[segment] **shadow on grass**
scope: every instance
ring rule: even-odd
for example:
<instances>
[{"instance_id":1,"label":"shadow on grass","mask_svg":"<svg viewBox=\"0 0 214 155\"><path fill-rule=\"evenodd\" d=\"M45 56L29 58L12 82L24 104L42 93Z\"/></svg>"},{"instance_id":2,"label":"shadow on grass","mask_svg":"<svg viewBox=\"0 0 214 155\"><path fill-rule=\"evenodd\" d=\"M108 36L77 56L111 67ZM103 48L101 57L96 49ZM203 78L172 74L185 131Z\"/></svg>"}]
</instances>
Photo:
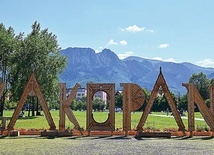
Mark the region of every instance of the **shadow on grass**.
<instances>
[{"instance_id":1,"label":"shadow on grass","mask_svg":"<svg viewBox=\"0 0 214 155\"><path fill-rule=\"evenodd\" d=\"M3 118L6 118L7 121L11 119L11 117L5 117ZM0 121L1 121L3 117L2 117L0 117Z\"/></svg>"},{"instance_id":2,"label":"shadow on grass","mask_svg":"<svg viewBox=\"0 0 214 155\"><path fill-rule=\"evenodd\" d=\"M38 118L38 116L26 116L24 117L18 117L19 120L23 120L34 119ZM7 121L11 119L13 117L3 117L6 118ZM0 117L0 120L2 120L2 117Z\"/></svg>"},{"instance_id":3,"label":"shadow on grass","mask_svg":"<svg viewBox=\"0 0 214 155\"><path fill-rule=\"evenodd\" d=\"M19 136L15 138L26 139L24 138L29 139L27 138L34 139L32 138L37 139L54 139L59 137L53 136L47 136L33 135L21 135L23 136Z\"/></svg>"},{"instance_id":4,"label":"shadow on grass","mask_svg":"<svg viewBox=\"0 0 214 155\"><path fill-rule=\"evenodd\" d=\"M187 140L192 138L193 137L183 136L179 136L175 137L171 137L171 139L180 140Z\"/></svg>"},{"instance_id":5,"label":"shadow on grass","mask_svg":"<svg viewBox=\"0 0 214 155\"><path fill-rule=\"evenodd\" d=\"M108 140L129 140L133 137L131 136L112 136L114 137L109 137Z\"/></svg>"},{"instance_id":6,"label":"shadow on grass","mask_svg":"<svg viewBox=\"0 0 214 155\"><path fill-rule=\"evenodd\" d=\"M17 139L36 139L41 137L37 135L36 136L32 135L26 135L22 136L24 135L18 136L14 136L4 135L0 135L0 139L9 139L7 140L14 139L12 140Z\"/></svg>"},{"instance_id":7,"label":"shadow on grass","mask_svg":"<svg viewBox=\"0 0 214 155\"><path fill-rule=\"evenodd\" d=\"M116 140L114 141L121 140L132 140L130 139L134 138L139 141L143 141L155 139L158 140L169 139L181 141L190 140L190 141L195 140L201 140L203 141L210 140L214 139L214 137L209 136L207 137L203 136L191 137L186 136L182 137L177 137L165 138L161 137L157 138L151 138L145 137L147 138L142 137L126 136L94 136L96 137L90 136L70 136L66 137L50 136L45 136L43 137L36 135L35 136L31 135L20 136L16 137L13 136L9 137L11 136L0 135L0 139L10 138L23 139L35 138L36 139L51 139L62 138L66 140L85 140L83 139L92 140L96 140L100 139L107 140Z\"/></svg>"},{"instance_id":8,"label":"shadow on grass","mask_svg":"<svg viewBox=\"0 0 214 155\"><path fill-rule=\"evenodd\" d=\"M151 140L153 139L158 140L169 139L171 138L165 137L146 137L134 136L135 139L139 141L144 140Z\"/></svg>"},{"instance_id":9,"label":"shadow on grass","mask_svg":"<svg viewBox=\"0 0 214 155\"><path fill-rule=\"evenodd\" d=\"M135 139L139 141L142 140L144 140L142 137L138 136L134 136Z\"/></svg>"},{"instance_id":10,"label":"shadow on grass","mask_svg":"<svg viewBox=\"0 0 214 155\"><path fill-rule=\"evenodd\" d=\"M7 137L8 136L2 135L0 135L0 139L3 139Z\"/></svg>"},{"instance_id":11,"label":"shadow on grass","mask_svg":"<svg viewBox=\"0 0 214 155\"><path fill-rule=\"evenodd\" d=\"M212 136L208 136L210 137L203 137L202 140L209 140L214 139L214 137Z\"/></svg>"},{"instance_id":12,"label":"shadow on grass","mask_svg":"<svg viewBox=\"0 0 214 155\"><path fill-rule=\"evenodd\" d=\"M37 116L26 116L24 117L19 117L18 119L22 120L35 119L39 117Z\"/></svg>"},{"instance_id":13,"label":"shadow on grass","mask_svg":"<svg viewBox=\"0 0 214 155\"><path fill-rule=\"evenodd\" d=\"M63 137L66 138L69 140L72 140L84 138L89 137L87 136L72 136L70 137Z\"/></svg>"},{"instance_id":14,"label":"shadow on grass","mask_svg":"<svg viewBox=\"0 0 214 155\"><path fill-rule=\"evenodd\" d=\"M59 137L56 136L45 136L42 138L47 139L54 139Z\"/></svg>"},{"instance_id":15,"label":"shadow on grass","mask_svg":"<svg viewBox=\"0 0 214 155\"><path fill-rule=\"evenodd\" d=\"M93 140L101 139L108 140L128 140L132 138L133 137L128 136L130 137L122 136L112 136L106 135L104 136L77 136L69 137L68 139L72 140L86 138L84 139Z\"/></svg>"},{"instance_id":16,"label":"shadow on grass","mask_svg":"<svg viewBox=\"0 0 214 155\"><path fill-rule=\"evenodd\" d=\"M214 137L212 136L196 136L192 137L186 136L182 136L184 137L172 137L172 139L177 140L209 140L214 139Z\"/></svg>"}]
</instances>

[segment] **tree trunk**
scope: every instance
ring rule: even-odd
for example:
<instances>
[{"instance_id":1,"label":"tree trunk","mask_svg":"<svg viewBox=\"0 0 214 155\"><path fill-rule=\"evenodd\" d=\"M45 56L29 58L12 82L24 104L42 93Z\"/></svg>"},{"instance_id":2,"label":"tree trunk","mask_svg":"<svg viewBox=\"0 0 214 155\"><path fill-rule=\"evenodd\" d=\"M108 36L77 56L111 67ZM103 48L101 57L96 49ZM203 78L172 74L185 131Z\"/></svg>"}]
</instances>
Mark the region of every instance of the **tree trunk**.
<instances>
[{"instance_id":1,"label":"tree trunk","mask_svg":"<svg viewBox=\"0 0 214 155\"><path fill-rule=\"evenodd\" d=\"M35 116L35 99L33 95L32 98L32 116Z\"/></svg>"},{"instance_id":2,"label":"tree trunk","mask_svg":"<svg viewBox=\"0 0 214 155\"><path fill-rule=\"evenodd\" d=\"M0 100L0 116L3 117L4 103L4 97L2 95L2 98Z\"/></svg>"},{"instance_id":3,"label":"tree trunk","mask_svg":"<svg viewBox=\"0 0 214 155\"><path fill-rule=\"evenodd\" d=\"M30 105L28 108L28 117L30 117Z\"/></svg>"},{"instance_id":4,"label":"tree trunk","mask_svg":"<svg viewBox=\"0 0 214 155\"><path fill-rule=\"evenodd\" d=\"M1 101L0 106L0 115L2 118L4 109L5 101L5 97L6 93L5 93L7 88L6 87L3 93L1 98L0 99L0 103ZM1 78L2 81L0 82L6 82L7 84L7 77L6 66L3 65L2 68L2 80Z\"/></svg>"},{"instance_id":5,"label":"tree trunk","mask_svg":"<svg viewBox=\"0 0 214 155\"><path fill-rule=\"evenodd\" d=\"M37 96L36 107L36 116L39 116L40 115L39 108L39 103L38 98Z\"/></svg>"}]
</instances>

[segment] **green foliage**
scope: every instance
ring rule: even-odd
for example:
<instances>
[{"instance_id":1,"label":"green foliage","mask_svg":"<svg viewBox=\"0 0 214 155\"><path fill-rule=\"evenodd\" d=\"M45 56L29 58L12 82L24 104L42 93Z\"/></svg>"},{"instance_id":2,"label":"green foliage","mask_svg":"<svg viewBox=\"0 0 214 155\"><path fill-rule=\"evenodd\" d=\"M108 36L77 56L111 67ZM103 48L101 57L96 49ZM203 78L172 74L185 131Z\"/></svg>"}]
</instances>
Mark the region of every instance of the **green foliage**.
<instances>
[{"instance_id":1,"label":"green foliage","mask_svg":"<svg viewBox=\"0 0 214 155\"><path fill-rule=\"evenodd\" d=\"M53 107L57 107L58 95L58 81L59 83L58 75L63 69L66 65L66 58L60 55L60 49L57 42L57 37L52 33L48 32L48 29L41 29L40 25L36 20L32 26L32 30L26 37L23 32L15 36L14 31L10 26L7 30L4 25L0 23L0 70L2 75L1 82L6 82L9 89L8 94L13 94L10 96L10 100L15 102L19 101L24 88L29 78L31 73L34 71L37 80L43 93L44 97L49 103ZM0 110L0 116L2 115L2 111L4 106L4 99L6 98L6 94L4 93L1 103Z\"/></svg>"},{"instance_id":2,"label":"green foliage","mask_svg":"<svg viewBox=\"0 0 214 155\"><path fill-rule=\"evenodd\" d=\"M74 99L72 102L70 107L71 109L76 111L77 110L76 106L77 108L77 101Z\"/></svg>"},{"instance_id":3,"label":"green foliage","mask_svg":"<svg viewBox=\"0 0 214 155\"><path fill-rule=\"evenodd\" d=\"M81 111L82 110L86 110L86 104L85 97L83 97L79 99L74 99L72 102L70 107L72 108L70 109L77 111L77 110Z\"/></svg>"},{"instance_id":4,"label":"green foliage","mask_svg":"<svg viewBox=\"0 0 214 155\"><path fill-rule=\"evenodd\" d=\"M123 97L122 93L118 91L115 96L115 106L121 108L122 108L123 104Z\"/></svg>"},{"instance_id":5,"label":"green foliage","mask_svg":"<svg viewBox=\"0 0 214 155\"><path fill-rule=\"evenodd\" d=\"M5 104L5 109L10 109L8 110L15 109L17 105L17 102L10 101L6 101Z\"/></svg>"},{"instance_id":6,"label":"green foliage","mask_svg":"<svg viewBox=\"0 0 214 155\"><path fill-rule=\"evenodd\" d=\"M0 67L1 79L0 83L5 82L8 86L9 80L9 76L8 74L10 69L11 63L11 58L13 54L15 45L14 30L10 26L7 30L5 27L1 22L0 27ZM4 92L0 101L0 116L4 115L3 114L4 107L7 90L7 87Z\"/></svg>"},{"instance_id":7,"label":"green foliage","mask_svg":"<svg viewBox=\"0 0 214 155\"><path fill-rule=\"evenodd\" d=\"M206 103L207 107L210 107L210 99L206 99L208 100L205 100L205 105Z\"/></svg>"},{"instance_id":8,"label":"green foliage","mask_svg":"<svg viewBox=\"0 0 214 155\"><path fill-rule=\"evenodd\" d=\"M187 94L183 95L180 99L180 100L178 104L178 109L184 108L182 109L187 110L187 106L188 102L187 98Z\"/></svg>"},{"instance_id":9,"label":"green foliage","mask_svg":"<svg viewBox=\"0 0 214 155\"><path fill-rule=\"evenodd\" d=\"M92 104L92 109L95 111L104 111L105 105L104 101L102 99L95 97Z\"/></svg>"},{"instance_id":10,"label":"green foliage","mask_svg":"<svg viewBox=\"0 0 214 155\"><path fill-rule=\"evenodd\" d=\"M151 109L151 111L159 112L164 111L168 108L170 109L170 106L167 99L165 95L161 96L157 96L154 101L153 105ZM177 105L178 103L178 99L176 95L171 92L171 95L175 104Z\"/></svg>"},{"instance_id":11,"label":"green foliage","mask_svg":"<svg viewBox=\"0 0 214 155\"><path fill-rule=\"evenodd\" d=\"M45 99L49 101L51 105L57 104L58 96L58 75L66 65L66 58L59 54L60 49L57 42L57 37L53 34L48 32L48 29L41 29L40 24L36 22L32 25L32 29L31 33L24 37L20 35L18 41L17 50L13 53L12 66L10 73L11 92L13 95L13 100L18 101L27 82L31 73L34 71L37 80L44 95Z\"/></svg>"},{"instance_id":12,"label":"green foliage","mask_svg":"<svg viewBox=\"0 0 214 155\"><path fill-rule=\"evenodd\" d=\"M194 74L190 77L189 82L189 83L193 83L196 87L204 100L208 99L210 97L209 94L209 85L210 87L211 80L209 80L206 76L206 74L205 74L201 72L202 73L197 74Z\"/></svg>"},{"instance_id":13,"label":"green foliage","mask_svg":"<svg viewBox=\"0 0 214 155\"><path fill-rule=\"evenodd\" d=\"M139 110L140 111L144 111L145 108L149 100L151 93L149 90L145 89L143 89L144 95L145 95L145 99L143 104Z\"/></svg>"}]
</instances>

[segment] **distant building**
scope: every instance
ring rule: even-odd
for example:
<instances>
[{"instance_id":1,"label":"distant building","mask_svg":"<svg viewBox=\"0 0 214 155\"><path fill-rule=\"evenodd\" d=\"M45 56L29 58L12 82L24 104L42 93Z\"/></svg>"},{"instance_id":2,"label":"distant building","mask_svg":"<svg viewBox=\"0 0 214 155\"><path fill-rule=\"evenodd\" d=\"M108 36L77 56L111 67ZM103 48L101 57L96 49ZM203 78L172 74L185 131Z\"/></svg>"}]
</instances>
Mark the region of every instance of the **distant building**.
<instances>
[{"instance_id":1,"label":"distant building","mask_svg":"<svg viewBox=\"0 0 214 155\"><path fill-rule=\"evenodd\" d=\"M75 98L78 99L83 98L81 97L86 97L87 95L87 89L85 88L79 88L77 91ZM103 100L106 105L107 103L107 94L106 93L102 91L99 91L95 93L94 98L99 98ZM71 92L72 92L73 88L67 88L66 91L66 96L68 97Z\"/></svg>"},{"instance_id":2,"label":"distant building","mask_svg":"<svg viewBox=\"0 0 214 155\"><path fill-rule=\"evenodd\" d=\"M79 88L77 91L75 98L78 99L83 98L81 97L86 97L87 95L87 90L84 88ZM72 91L74 89L72 88L67 88L66 91L66 96L68 97Z\"/></svg>"},{"instance_id":3,"label":"distant building","mask_svg":"<svg viewBox=\"0 0 214 155\"><path fill-rule=\"evenodd\" d=\"M88 96L87 95L87 90L84 88L79 88L76 94L76 98L78 99L84 97Z\"/></svg>"},{"instance_id":4,"label":"distant building","mask_svg":"<svg viewBox=\"0 0 214 155\"><path fill-rule=\"evenodd\" d=\"M107 93L106 93L103 91L99 91L97 92L96 92L94 96L95 98L99 98L103 100L101 101L104 101L105 104L107 104Z\"/></svg>"}]
</instances>

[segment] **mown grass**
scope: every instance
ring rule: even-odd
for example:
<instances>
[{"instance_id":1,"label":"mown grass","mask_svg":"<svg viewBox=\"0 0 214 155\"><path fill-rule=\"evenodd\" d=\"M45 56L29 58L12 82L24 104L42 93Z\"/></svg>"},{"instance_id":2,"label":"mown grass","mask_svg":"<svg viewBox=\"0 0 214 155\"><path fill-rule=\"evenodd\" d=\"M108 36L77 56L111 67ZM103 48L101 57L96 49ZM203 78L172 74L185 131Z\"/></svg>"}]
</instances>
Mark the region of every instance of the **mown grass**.
<instances>
[{"instance_id":1,"label":"mown grass","mask_svg":"<svg viewBox=\"0 0 214 155\"><path fill-rule=\"evenodd\" d=\"M166 113L160 112L156 113L149 114L149 115L147 119L143 128L158 129L162 130L166 128L169 129L176 129L178 128L175 120L171 117L160 117L155 115L166 115ZM15 126L13 127L16 129L23 129L21 128L28 129L46 129L50 128L45 118L45 116L41 116L27 117L27 112L25 112L25 114L23 118L19 118L16 122ZM73 111L74 114L80 125L83 129L86 129L86 111ZM131 125L132 129L136 129L142 115L142 112L133 112L131 116ZM97 122L103 122L107 119L108 115L108 112L93 112L94 117ZM116 113L115 114L115 128L122 128L123 124L123 117L122 112L118 112ZM50 111L53 119L57 128L58 128L59 124L59 111L55 110L54 111ZM204 128L208 127L208 126L205 121L201 121L195 120L195 127L198 128ZM12 117L13 111L4 111L4 117L7 117L7 125L9 122L10 117ZM70 128L71 129L75 126L70 122L66 116L66 128ZM188 126L188 120L183 118L183 122L187 130ZM195 118L203 118L201 114L198 112L195 113ZM187 115L189 114L185 113L186 117L189 116Z\"/></svg>"},{"instance_id":2,"label":"mown grass","mask_svg":"<svg viewBox=\"0 0 214 155\"><path fill-rule=\"evenodd\" d=\"M214 142L212 137L201 137L203 138L195 137L191 138L183 137L173 137L169 139L159 138L148 138L136 139L130 136L128 137L120 137L116 136L110 137L66 137L62 138L31 136L27 136L11 137L9 136L0 138L0 154L7 155L22 155L26 154L35 155L50 155L68 155L72 154L77 155L96 155L100 154L104 155L125 154L149 154L147 155L156 154L183 154L187 155L191 154L194 155L198 154L209 155L213 154L214 150Z\"/></svg>"}]
</instances>

